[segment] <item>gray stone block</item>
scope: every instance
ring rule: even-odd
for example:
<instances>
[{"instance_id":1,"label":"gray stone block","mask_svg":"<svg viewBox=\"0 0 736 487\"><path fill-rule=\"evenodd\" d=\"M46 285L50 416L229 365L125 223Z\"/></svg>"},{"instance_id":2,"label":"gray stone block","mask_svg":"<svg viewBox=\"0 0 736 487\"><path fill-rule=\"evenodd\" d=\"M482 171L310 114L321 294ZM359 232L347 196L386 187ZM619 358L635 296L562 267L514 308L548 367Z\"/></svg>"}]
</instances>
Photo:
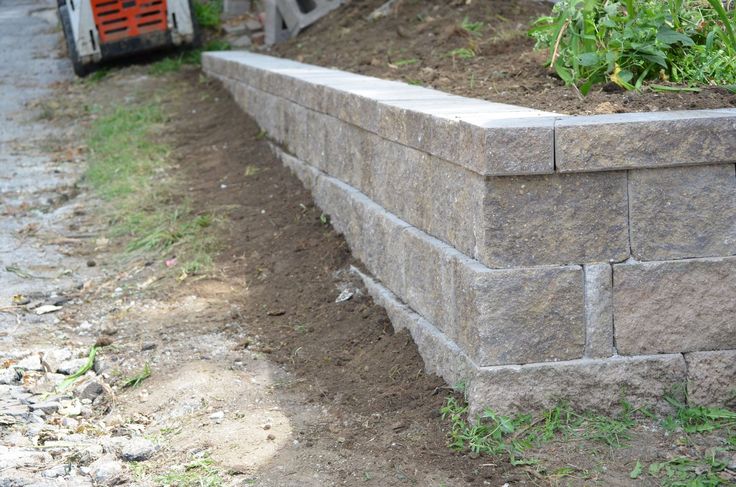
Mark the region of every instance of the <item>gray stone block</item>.
<instances>
[{"instance_id":1,"label":"gray stone block","mask_svg":"<svg viewBox=\"0 0 736 487\"><path fill-rule=\"evenodd\" d=\"M306 189L312 191L315 187L317 180L320 175L320 171L300 161L292 156L277 148L272 145L272 149L282 163L291 170L294 175L300 180Z\"/></svg>"},{"instance_id":2,"label":"gray stone block","mask_svg":"<svg viewBox=\"0 0 736 487\"><path fill-rule=\"evenodd\" d=\"M223 5L223 18L230 18L240 16L249 13L251 9L251 0L224 0Z\"/></svg>"},{"instance_id":3,"label":"gray stone block","mask_svg":"<svg viewBox=\"0 0 736 487\"><path fill-rule=\"evenodd\" d=\"M586 334L585 357L594 358L603 358L614 355L612 284L612 267L608 264L584 265L585 285L585 300Z\"/></svg>"},{"instance_id":4,"label":"gray stone block","mask_svg":"<svg viewBox=\"0 0 736 487\"><path fill-rule=\"evenodd\" d=\"M383 209L368 199L356 198L356 204L363 205L362 238L359 243L354 249L354 253L372 274L379 277L383 284L395 294L403 297L407 296L406 258L403 232L409 225Z\"/></svg>"},{"instance_id":5,"label":"gray stone block","mask_svg":"<svg viewBox=\"0 0 736 487\"><path fill-rule=\"evenodd\" d=\"M628 210L627 201L626 174L622 172L495 178L489 179L484 203L483 224L478 260L493 268L590 262L621 261L629 256L627 216Z\"/></svg>"},{"instance_id":6,"label":"gray stone block","mask_svg":"<svg viewBox=\"0 0 736 487\"><path fill-rule=\"evenodd\" d=\"M265 34L264 41L266 45L271 45L288 40L291 36L288 26L285 25L285 20L277 4L277 0L264 0L265 16L264 28Z\"/></svg>"},{"instance_id":7,"label":"gray stone block","mask_svg":"<svg viewBox=\"0 0 736 487\"><path fill-rule=\"evenodd\" d=\"M359 194L355 189L333 178L321 174L317 179L313 191L314 198L318 207L330 216L330 221L335 231L343 235L351 248L355 248L361 240L363 215L360 213L364 206L354 204Z\"/></svg>"},{"instance_id":8,"label":"gray stone block","mask_svg":"<svg viewBox=\"0 0 736 487\"><path fill-rule=\"evenodd\" d=\"M482 369L472 381L468 391L471 418L487 407L502 413L526 412L554 407L562 400L569 400L576 409L593 410L608 413L620 411L622 399L636 407L648 407L657 412L670 413L671 409L664 400L664 396L674 386L683 384L686 377L686 364L681 354L629 358L619 357L608 359L587 359L568 362L497 367Z\"/></svg>"},{"instance_id":9,"label":"gray stone block","mask_svg":"<svg viewBox=\"0 0 736 487\"><path fill-rule=\"evenodd\" d=\"M646 169L629 171L629 184L631 239L632 253L638 260L657 260L736 255L736 171L733 164L718 165L661 169Z\"/></svg>"},{"instance_id":10,"label":"gray stone block","mask_svg":"<svg viewBox=\"0 0 736 487\"><path fill-rule=\"evenodd\" d=\"M290 36L296 36L300 31L318 20L340 6L342 0L276 0L277 11L283 18L284 23L288 26Z\"/></svg>"},{"instance_id":11,"label":"gray stone block","mask_svg":"<svg viewBox=\"0 0 736 487\"><path fill-rule=\"evenodd\" d=\"M736 407L736 350L697 352L684 354L688 369L687 386L688 402L694 406L728 407L732 408Z\"/></svg>"},{"instance_id":12,"label":"gray stone block","mask_svg":"<svg viewBox=\"0 0 736 487\"><path fill-rule=\"evenodd\" d=\"M397 332L405 329L410 332L424 361L425 369L428 373L434 373L444 378L452 387L467 382L474 376L476 368L470 359L457 345L436 329L433 325L416 313L403 303L392 293L370 277L354 268L352 269L362 278L367 290L377 304L385 308L394 328Z\"/></svg>"},{"instance_id":13,"label":"gray stone block","mask_svg":"<svg viewBox=\"0 0 736 487\"><path fill-rule=\"evenodd\" d=\"M614 265L614 297L615 341L618 352L623 355L631 355L655 353L675 353L691 351L732 349L736 347L736 258L652 262Z\"/></svg>"},{"instance_id":14,"label":"gray stone block","mask_svg":"<svg viewBox=\"0 0 736 487\"><path fill-rule=\"evenodd\" d=\"M674 112L634 113L607 115L568 117L557 121L555 128L556 165L559 172L570 172L659 167L730 162L736 161L736 110L709 110Z\"/></svg>"},{"instance_id":15,"label":"gray stone block","mask_svg":"<svg viewBox=\"0 0 736 487\"><path fill-rule=\"evenodd\" d=\"M323 115L323 126L325 131L326 139L325 171L329 174L348 183L366 194L370 194L372 166L385 162L375 154L377 136L355 126L341 121L331 116Z\"/></svg>"},{"instance_id":16,"label":"gray stone block","mask_svg":"<svg viewBox=\"0 0 736 487\"><path fill-rule=\"evenodd\" d=\"M545 267L504 270L491 270L469 259L457 259L455 267L456 319L458 333L457 342L479 366L528 363L575 359L583 356L585 341L583 277L581 267Z\"/></svg>"},{"instance_id":17,"label":"gray stone block","mask_svg":"<svg viewBox=\"0 0 736 487\"><path fill-rule=\"evenodd\" d=\"M451 339L458 338L455 323L457 304L455 300L455 267L459 253L447 245L410 226L401 233L401 245L404 255L403 264L406 281L405 292L402 296L407 304L430 322ZM473 303L476 307L479 303Z\"/></svg>"}]
</instances>

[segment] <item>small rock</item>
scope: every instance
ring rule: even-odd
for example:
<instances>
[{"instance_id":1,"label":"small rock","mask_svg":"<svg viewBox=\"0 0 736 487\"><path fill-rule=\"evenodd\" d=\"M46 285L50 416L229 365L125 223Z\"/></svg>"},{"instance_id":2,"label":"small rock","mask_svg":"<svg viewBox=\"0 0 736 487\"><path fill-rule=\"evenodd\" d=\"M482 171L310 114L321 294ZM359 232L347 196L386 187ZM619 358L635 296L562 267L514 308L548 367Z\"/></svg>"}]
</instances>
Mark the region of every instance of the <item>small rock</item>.
<instances>
[{"instance_id":1,"label":"small rock","mask_svg":"<svg viewBox=\"0 0 736 487\"><path fill-rule=\"evenodd\" d=\"M212 413L209 417L210 419L218 422L222 420L224 417L224 412L222 411L217 411L219 412Z\"/></svg>"},{"instance_id":2,"label":"small rock","mask_svg":"<svg viewBox=\"0 0 736 487\"><path fill-rule=\"evenodd\" d=\"M65 476L69 474L71 469L70 465L58 465L42 472L41 473L42 477L49 478L54 478L61 477Z\"/></svg>"},{"instance_id":3,"label":"small rock","mask_svg":"<svg viewBox=\"0 0 736 487\"><path fill-rule=\"evenodd\" d=\"M11 368L0 370L0 384L4 384L6 385L13 384L17 383L20 379L20 377L15 368Z\"/></svg>"},{"instance_id":4,"label":"small rock","mask_svg":"<svg viewBox=\"0 0 736 487\"><path fill-rule=\"evenodd\" d=\"M55 401L50 401L46 402L42 402L30 405L32 411L40 410L47 414L52 414L57 411L60 407L60 403Z\"/></svg>"},{"instance_id":5,"label":"small rock","mask_svg":"<svg viewBox=\"0 0 736 487\"><path fill-rule=\"evenodd\" d=\"M265 424L263 427L264 430L269 430L271 427L271 425L269 424Z\"/></svg>"},{"instance_id":6,"label":"small rock","mask_svg":"<svg viewBox=\"0 0 736 487\"><path fill-rule=\"evenodd\" d=\"M252 43L250 35L243 35L233 40L230 44L233 48L240 49L251 47Z\"/></svg>"},{"instance_id":7,"label":"small rock","mask_svg":"<svg viewBox=\"0 0 736 487\"><path fill-rule=\"evenodd\" d=\"M274 434L270 434L267 436L267 440L272 441L274 441L276 438Z\"/></svg>"},{"instance_id":8,"label":"small rock","mask_svg":"<svg viewBox=\"0 0 736 487\"><path fill-rule=\"evenodd\" d=\"M90 466L90 474L96 482L98 484L108 486L114 485L122 481L123 467L120 462L110 458L108 455L93 462Z\"/></svg>"},{"instance_id":9,"label":"small rock","mask_svg":"<svg viewBox=\"0 0 736 487\"><path fill-rule=\"evenodd\" d=\"M14 368L35 371L43 371L43 368L41 364L40 358L36 353L30 356L23 359L13 366Z\"/></svg>"},{"instance_id":10,"label":"small rock","mask_svg":"<svg viewBox=\"0 0 736 487\"><path fill-rule=\"evenodd\" d=\"M145 342L141 347L141 351L146 351L155 349L157 346L158 345L154 342Z\"/></svg>"},{"instance_id":11,"label":"small rock","mask_svg":"<svg viewBox=\"0 0 736 487\"><path fill-rule=\"evenodd\" d=\"M77 430L79 426L79 422L75 419L70 417L64 417L61 421L62 426L63 426L73 431Z\"/></svg>"},{"instance_id":12,"label":"small rock","mask_svg":"<svg viewBox=\"0 0 736 487\"><path fill-rule=\"evenodd\" d=\"M77 398L72 400L64 400L60 401L60 406L58 410L59 414L66 416L77 416L81 415L82 411L82 406L81 402Z\"/></svg>"},{"instance_id":13,"label":"small rock","mask_svg":"<svg viewBox=\"0 0 736 487\"><path fill-rule=\"evenodd\" d=\"M98 396L102 395L105 391L104 387L100 382L94 381L85 385L78 393L78 397L82 400L86 399L90 401L94 401Z\"/></svg>"},{"instance_id":14,"label":"small rock","mask_svg":"<svg viewBox=\"0 0 736 487\"><path fill-rule=\"evenodd\" d=\"M87 358L81 358L75 359L67 360L63 362L58 366L57 371L62 374L68 375L72 375L85 366L87 362Z\"/></svg>"},{"instance_id":15,"label":"small rock","mask_svg":"<svg viewBox=\"0 0 736 487\"><path fill-rule=\"evenodd\" d=\"M95 261L93 260L88 260L87 262L87 266L90 267L95 267L97 265Z\"/></svg>"},{"instance_id":16,"label":"small rock","mask_svg":"<svg viewBox=\"0 0 736 487\"><path fill-rule=\"evenodd\" d=\"M233 36L247 34L249 30L245 24L226 24L222 27L226 35Z\"/></svg>"},{"instance_id":17,"label":"small rock","mask_svg":"<svg viewBox=\"0 0 736 487\"><path fill-rule=\"evenodd\" d=\"M137 437L132 439L123 447L121 456L124 461L144 461L149 459L156 450L156 446L150 441L144 438Z\"/></svg>"}]
</instances>

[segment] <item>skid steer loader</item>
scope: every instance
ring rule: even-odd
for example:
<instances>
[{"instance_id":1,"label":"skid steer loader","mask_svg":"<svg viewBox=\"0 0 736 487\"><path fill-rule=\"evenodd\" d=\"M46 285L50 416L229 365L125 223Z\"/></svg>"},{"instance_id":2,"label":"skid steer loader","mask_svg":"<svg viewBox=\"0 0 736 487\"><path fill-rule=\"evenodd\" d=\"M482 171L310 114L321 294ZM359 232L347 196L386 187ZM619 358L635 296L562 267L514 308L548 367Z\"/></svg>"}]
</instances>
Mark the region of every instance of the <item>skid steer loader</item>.
<instances>
[{"instance_id":1,"label":"skid steer loader","mask_svg":"<svg viewBox=\"0 0 736 487\"><path fill-rule=\"evenodd\" d=\"M115 58L119 58L142 52L169 47L193 45L197 43L198 31L191 6L190 0L58 0L58 9L69 56L72 62L75 73L79 76L85 76L100 62Z\"/></svg>"}]
</instances>

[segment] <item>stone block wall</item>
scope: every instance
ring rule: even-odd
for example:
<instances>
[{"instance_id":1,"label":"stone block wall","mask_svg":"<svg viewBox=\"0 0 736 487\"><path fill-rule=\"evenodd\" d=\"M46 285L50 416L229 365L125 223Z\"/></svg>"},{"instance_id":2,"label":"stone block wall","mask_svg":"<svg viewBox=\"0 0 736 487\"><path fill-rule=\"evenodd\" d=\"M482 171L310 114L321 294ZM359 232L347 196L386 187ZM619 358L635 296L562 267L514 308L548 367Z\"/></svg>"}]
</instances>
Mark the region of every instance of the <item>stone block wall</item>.
<instances>
[{"instance_id":1,"label":"stone block wall","mask_svg":"<svg viewBox=\"0 0 736 487\"><path fill-rule=\"evenodd\" d=\"M615 408L623 397L636 405L665 406L662 398L671 387L686 384L692 401L720 405L733 397L736 383L736 110L574 117L455 96L431 90L250 53L206 53L202 61L206 72L222 81L239 104L268 132L283 163L294 171L345 238L363 267L358 271L376 300L386 308L395 327L410 329L428 368L452 383L465 382L473 409L489 406L504 411L550 406L563 397L602 410Z\"/></svg>"}]
</instances>

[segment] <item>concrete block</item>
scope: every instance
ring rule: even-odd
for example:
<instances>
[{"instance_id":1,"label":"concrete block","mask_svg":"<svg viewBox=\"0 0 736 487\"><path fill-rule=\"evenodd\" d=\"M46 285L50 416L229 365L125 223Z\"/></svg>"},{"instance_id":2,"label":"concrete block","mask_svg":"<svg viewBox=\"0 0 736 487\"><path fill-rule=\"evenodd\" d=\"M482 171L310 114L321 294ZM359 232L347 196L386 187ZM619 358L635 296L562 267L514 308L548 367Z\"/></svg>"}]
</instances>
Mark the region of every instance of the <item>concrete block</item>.
<instances>
[{"instance_id":1,"label":"concrete block","mask_svg":"<svg viewBox=\"0 0 736 487\"><path fill-rule=\"evenodd\" d=\"M325 169L327 173L346 182L366 194L370 194L371 180L371 167L375 164L381 164L381 160L376 158L375 151L377 136L355 126L339 120L326 114L323 118L323 126L326 136L326 144Z\"/></svg>"},{"instance_id":2,"label":"concrete block","mask_svg":"<svg viewBox=\"0 0 736 487\"><path fill-rule=\"evenodd\" d=\"M317 206L330 216L330 221L336 232L343 235L351 248L355 248L361 242L363 216L361 212L364 206L355 204L356 198L360 195L355 189L333 178L321 175L317 179L313 191L314 198Z\"/></svg>"},{"instance_id":3,"label":"concrete block","mask_svg":"<svg viewBox=\"0 0 736 487\"><path fill-rule=\"evenodd\" d=\"M311 191L315 188L317 180L321 174L320 171L300 161L292 156L277 148L272 146L274 152L282 163L291 170L292 173L301 181L305 188Z\"/></svg>"},{"instance_id":4,"label":"concrete block","mask_svg":"<svg viewBox=\"0 0 736 487\"><path fill-rule=\"evenodd\" d=\"M631 239L632 254L639 260L657 260L736 255L736 171L733 164L718 165L660 169L646 169L629 171L629 184Z\"/></svg>"},{"instance_id":5,"label":"concrete block","mask_svg":"<svg viewBox=\"0 0 736 487\"><path fill-rule=\"evenodd\" d=\"M401 233L401 245L404 255L403 264L406 281L404 300L411 308L420 314L451 339L457 339L455 321L457 304L455 300L455 266L459 253L447 245L410 226Z\"/></svg>"},{"instance_id":6,"label":"concrete block","mask_svg":"<svg viewBox=\"0 0 736 487\"><path fill-rule=\"evenodd\" d=\"M265 19L264 23L265 39L265 45L271 45L286 41L291 37L291 35L282 13L278 6L277 0L262 0L264 1L263 5L265 9Z\"/></svg>"},{"instance_id":7,"label":"concrete block","mask_svg":"<svg viewBox=\"0 0 736 487\"><path fill-rule=\"evenodd\" d=\"M688 369L687 386L688 402L694 406L728 407L732 408L736 407L736 350L697 352L684 354Z\"/></svg>"},{"instance_id":8,"label":"concrete block","mask_svg":"<svg viewBox=\"0 0 736 487\"><path fill-rule=\"evenodd\" d=\"M608 359L588 359L566 362L496 367L481 369L472 381L468 390L471 418L487 407L502 413L517 413L552 408L562 400L570 400L575 408L611 413L620 411L621 401L626 399L634 408L647 407L662 413L670 413L671 409L662 398L674 386L683 384L687 375L685 362L681 354L625 358L619 357Z\"/></svg>"},{"instance_id":9,"label":"concrete block","mask_svg":"<svg viewBox=\"0 0 736 487\"><path fill-rule=\"evenodd\" d=\"M569 117L556 121L555 132L556 165L559 172L571 172L660 167L731 162L736 161L736 109L724 110L708 110L673 112L634 113L606 115Z\"/></svg>"},{"instance_id":10,"label":"concrete block","mask_svg":"<svg viewBox=\"0 0 736 487\"><path fill-rule=\"evenodd\" d=\"M377 304L385 308L394 328L397 332L405 329L410 332L424 361L426 371L441 376L449 384L453 386L468 382L475 374L476 367L463 351L453 342L440 332L430 323L413 311L388 290L369 276L354 268L352 269L361 277L367 290Z\"/></svg>"},{"instance_id":11,"label":"concrete block","mask_svg":"<svg viewBox=\"0 0 736 487\"><path fill-rule=\"evenodd\" d=\"M488 187L484 202L483 226L479 252L476 257L491 268L593 262L620 261L626 259L629 254L627 215L628 211L625 172L494 178L488 179Z\"/></svg>"},{"instance_id":12,"label":"concrete block","mask_svg":"<svg viewBox=\"0 0 736 487\"><path fill-rule=\"evenodd\" d=\"M230 18L240 16L249 13L251 9L251 0L224 0L223 5L223 18Z\"/></svg>"},{"instance_id":13,"label":"concrete block","mask_svg":"<svg viewBox=\"0 0 736 487\"><path fill-rule=\"evenodd\" d=\"M410 225L387 212L366 198L357 200L357 204L363 204L362 238L359 243L354 249L355 254L372 274L379 277L383 284L395 294L404 298L407 294L406 265L405 247L402 234Z\"/></svg>"},{"instance_id":14,"label":"concrete block","mask_svg":"<svg viewBox=\"0 0 736 487\"><path fill-rule=\"evenodd\" d=\"M585 357L592 358L603 358L612 356L614 352L612 285L612 267L608 264L593 264L584 266L585 286L585 304L586 334Z\"/></svg>"},{"instance_id":15,"label":"concrete block","mask_svg":"<svg viewBox=\"0 0 736 487\"><path fill-rule=\"evenodd\" d=\"M340 6L342 0L276 0L277 12L282 16L291 37L296 36L301 30L315 22L333 10Z\"/></svg>"},{"instance_id":16,"label":"concrete block","mask_svg":"<svg viewBox=\"0 0 736 487\"><path fill-rule=\"evenodd\" d=\"M582 269L576 266L564 267L545 267L504 270L491 270L467 258L456 260L455 277L457 342L479 366L518 364L575 359L583 356L585 341L583 278Z\"/></svg>"},{"instance_id":17,"label":"concrete block","mask_svg":"<svg viewBox=\"0 0 736 487\"><path fill-rule=\"evenodd\" d=\"M736 349L736 257L734 258L700 259L662 262L651 262L614 265L613 283L614 295L615 341L618 352L623 355L631 355L655 353L676 353L690 351Z\"/></svg>"}]
</instances>

